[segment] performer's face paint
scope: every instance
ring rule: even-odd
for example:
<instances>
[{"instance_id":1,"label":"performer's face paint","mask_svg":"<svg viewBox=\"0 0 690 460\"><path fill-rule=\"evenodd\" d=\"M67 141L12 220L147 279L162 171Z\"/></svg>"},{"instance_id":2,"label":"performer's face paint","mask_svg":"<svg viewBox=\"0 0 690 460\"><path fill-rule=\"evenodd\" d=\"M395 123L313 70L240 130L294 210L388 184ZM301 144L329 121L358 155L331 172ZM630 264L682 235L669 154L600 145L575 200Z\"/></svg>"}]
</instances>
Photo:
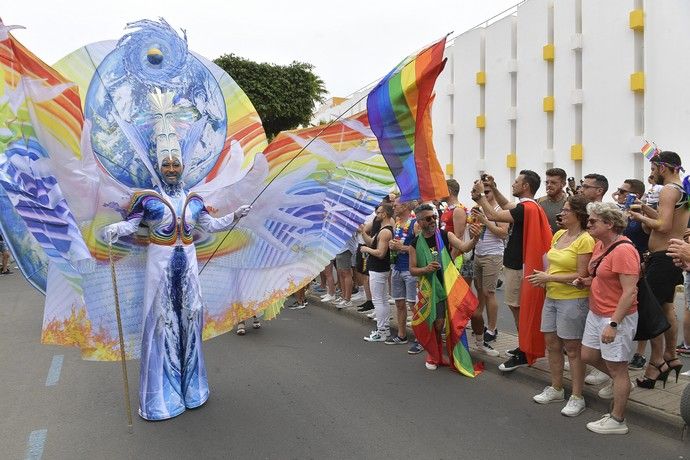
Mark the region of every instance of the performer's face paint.
<instances>
[{"instance_id":1,"label":"performer's face paint","mask_svg":"<svg viewBox=\"0 0 690 460\"><path fill-rule=\"evenodd\" d=\"M183 170L183 166L181 162L175 157L163 159L161 163L161 173L165 182L169 185L176 185L180 182Z\"/></svg>"}]
</instances>

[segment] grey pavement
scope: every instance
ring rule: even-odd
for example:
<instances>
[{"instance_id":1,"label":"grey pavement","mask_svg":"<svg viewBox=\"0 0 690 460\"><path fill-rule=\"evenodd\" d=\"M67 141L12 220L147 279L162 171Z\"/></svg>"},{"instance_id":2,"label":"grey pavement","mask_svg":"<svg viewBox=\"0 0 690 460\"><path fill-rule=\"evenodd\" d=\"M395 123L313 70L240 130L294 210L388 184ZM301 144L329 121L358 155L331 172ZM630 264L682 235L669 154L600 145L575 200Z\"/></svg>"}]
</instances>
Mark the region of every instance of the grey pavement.
<instances>
[{"instance_id":1,"label":"grey pavement","mask_svg":"<svg viewBox=\"0 0 690 460\"><path fill-rule=\"evenodd\" d=\"M76 349L39 345L43 298L16 275L0 278L3 303L0 309L0 394L2 446L0 457L11 459L34 458L56 459L213 458L495 458L500 455L512 458L684 458L690 451L690 444L652 432L631 422L630 435L605 437L588 432L584 423L600 418L600 411L589 409L573 420L560 415L560 404L541 406L530 401L536 387L486 371L474 380L443 369L426 371L423 356L409 356L405 347L363 342L370 326L339 313L311 305L302 311L286 311L259 330L248 330L244 338L229 333L204 343L212 397L206 405L169 421L150 423L135 417L133 434L128 434L122 398L122 381L119 363L82 362ZM54 356L65 356L56 384L46 386ZM138 362L129 363L133 404L136 408Z\"/></svg>"}]
</instances>

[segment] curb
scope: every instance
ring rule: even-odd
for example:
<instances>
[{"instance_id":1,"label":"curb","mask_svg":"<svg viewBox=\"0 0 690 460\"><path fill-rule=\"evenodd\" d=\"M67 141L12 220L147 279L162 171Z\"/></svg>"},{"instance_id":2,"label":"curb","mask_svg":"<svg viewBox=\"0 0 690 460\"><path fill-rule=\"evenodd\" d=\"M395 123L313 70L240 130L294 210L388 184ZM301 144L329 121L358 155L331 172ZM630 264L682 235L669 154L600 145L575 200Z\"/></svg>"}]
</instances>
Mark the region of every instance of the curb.
<instances>
[{"instance_id":1,"label":"curb","mask_svg":"<svg viewBox=\"0 0 690 460\"><path fill-rule=\"evenodd\" d=\"M626 417L632 424L668 437L681 440L685 439L686 427L684 420L679 416L673 415L651 406L629 400L626 407ZM505 357L491 357L484 355L478 355L474 350L470 350L472 357L484 361L486 371L500 375L506 378L510 377L521 382L537 385L548 385L550 382L549 373L536 368L529 371L519 370L509 372L501 372L498 367L505 359ZM351 308L337 309L331 304L321 302L319 298L307 292L310 304L348 317L363 324L372 324L370 319ZM598 397L599 386L585 385L583 395L586 399L588 408L604 413L608 412L610 408L610 402ZM408 333L412 334L412 330L408 327ZM505 335L513 335L505 332L500 332Z\"/></svg>"}]
</instances>

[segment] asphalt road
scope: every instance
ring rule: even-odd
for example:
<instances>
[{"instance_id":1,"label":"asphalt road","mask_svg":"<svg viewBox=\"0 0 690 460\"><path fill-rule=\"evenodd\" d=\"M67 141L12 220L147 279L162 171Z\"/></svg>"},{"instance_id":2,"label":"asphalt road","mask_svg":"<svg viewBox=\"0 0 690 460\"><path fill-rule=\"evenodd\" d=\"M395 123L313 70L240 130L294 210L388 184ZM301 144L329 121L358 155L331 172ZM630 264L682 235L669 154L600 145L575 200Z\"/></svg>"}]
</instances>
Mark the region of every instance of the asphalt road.
<instances>
[{"instance_id":1,"label":"asphalt road","mask_svg":"<svg viewBox=\"0 0 690 460\"><path fill-rule=\"evenodd\" d=\"M530 397L540 390L489 371L472 380L443 369L428 372L423 366L423 356L406 355L407 347L363 342L369 328L337 313L314 307L299 311L286 311L259 331L249 330L243 338L230 333L204 343L212 396L206 405L170 421L151 423L135 417L133 434L128 434L122 396L122 381L119 363L82 362L76 349L39 345L43 298L16 275L0 278L0 355L1 459L43 458L48 459L190 458L502 458L631 458L680 459L690 456L690 445L632 426L630 435L605 437L588 432L584 424L601 416L590 409L573 420L560 415L561 405L539 406ZM136 410L138 362L129 363L132 404ZM56 380L55 357L64 357Z\"/></svg>"}]
</instances>

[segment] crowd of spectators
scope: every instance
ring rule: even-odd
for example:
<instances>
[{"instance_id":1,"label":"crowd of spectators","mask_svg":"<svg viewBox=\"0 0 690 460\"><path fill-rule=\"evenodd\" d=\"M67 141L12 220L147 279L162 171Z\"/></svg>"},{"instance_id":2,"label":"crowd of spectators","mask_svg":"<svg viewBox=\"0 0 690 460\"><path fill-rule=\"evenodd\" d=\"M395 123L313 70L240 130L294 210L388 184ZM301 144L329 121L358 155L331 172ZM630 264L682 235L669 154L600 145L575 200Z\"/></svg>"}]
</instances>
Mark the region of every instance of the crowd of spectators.
<instances>
[{"instance_id":1,"label":"crowd of spectators","mask_svg":"<svg viewBox=\"0 0 690 460\"><path fill-rule=\"evenodd\" d=\"M663 151L652 159L648 186L636 179L627 179L609 195L609 181L602 174L585 174L579 185L560 168L546 170L545 195L535 199L543 179L535 171L521 170L511 188L512 201L502 194L490 174L484 174L470 185L474 206L467 207L458 201L460 186L454 179L447 180L449 196L439 202L402 202L396 193L389 194L360 228L348 247L323 271L314 289L323 293L321 301L333 303L338 308L355 308L375 321L377 327L363 340L395 345L412 342L408 352L415 355L423 349L410 335L410 316L417 298L418 277L439 271L440 265L436 259L419 262L415 249L421 234L433 254L436 228L461 275L475 291L479 304L469 324L475 352L495 357L501 353L494 348L499 332L497 291L502 282L504 302L511 312L519 335L535 335L531 328L536 324L549 365L551 384L532 398L539 404L565 402L560 413L574 418L585 410L584 383L603 384L598 397L613 400L611 412L586 427L600 434L623 434L629 432L624 416L631 387L650 389L672 378L677 381L683 367L678 354L690 355L690 310L687 302L682 324L684 341L677 345L678 326L673 303L676 286L684 280L690 295L690 199L680 180L681 160L676 153ZM649 356L646 341L634 342L638 321L637 285L641 277L647 282L671 327L651 340ZM518 348L506 351L506 360L498 368L505 373L532 364L533 350ZM437 305L434 326L441 337L445 320L443 300ZM563 372L568 369L573 386L566 402ZM543 264L526 266L535 251L543 256ZM644 369L643 377L631 382L628 369ZM292 308L305 308L304 293ZM440 364L427 358L426 367L433 370ZM539 343L520 336L520 344ZM541 297L525 295L525 291L541 293Z\"/></svg>"}]
</instances>

